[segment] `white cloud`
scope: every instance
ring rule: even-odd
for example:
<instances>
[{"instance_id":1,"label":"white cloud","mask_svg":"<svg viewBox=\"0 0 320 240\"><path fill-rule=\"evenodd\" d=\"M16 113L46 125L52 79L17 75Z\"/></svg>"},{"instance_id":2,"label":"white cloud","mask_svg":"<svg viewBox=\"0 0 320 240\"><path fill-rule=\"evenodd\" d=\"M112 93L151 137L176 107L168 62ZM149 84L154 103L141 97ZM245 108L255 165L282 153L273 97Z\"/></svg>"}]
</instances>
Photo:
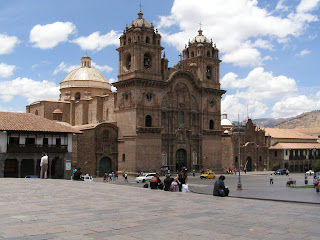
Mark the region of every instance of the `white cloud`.
<instances>
[{"instance_id":1,"label":"white cloud","mask_svg":"<svg viewBox=\"0 0 320 240\"><path fill-rule=\"evenodd\" d=\"M301 0L300 4L297 7L297 12L304 12L302 13L309 12L314 10L318 7L318 3L320 2L320 0Z\"/></svg>"},{"instance_id":2,"label":"white cloud","mask_svg":"<svg viewBox=\"0 0 320 240\"><path fill-rule=\"evenodd\" d=\"M273 76L272 72L265 72L262 66L254 69L249 73L247 77L239 80L237 75L233 73L229 73L224 76L221 81L221 87L224 89L237 89L237 96L249 100L254 100L271 99L293 93L297 91L297 88L295 80L282 75L277 76Z\"/></svg>"},{"instance_id":3,"label":"white cloud","mask_svg":"<svg viewBox=\"0 0 320 240\"><path fill-rule=\"evenodd\" d=\"M36 47L42 49L48 49L53 48L59 44L60 43L65 42L68 40L68 36L71 34L75 33L76 29L76 27L73 23L69 22L55 22L55 23L44 25L39 25L39 24L33 27L30 33L29 39L31 43L34 43L33 47Z\"/></svg>"},{"instance_id":4,"label":"white cloud","mask_svg":"<svg viewBox=\"0 0 320 240\"><path fill-rule=\"evenodd\" d=\"M301 113L319 109L320 101L319 95L313 96L298 95L300 96L287 97L285 98L275 104L274 105L272 109L272 117L277 118L283 117L284 118L295 116L301 114Z\"/></svg>"},{"instance_id":5,"label":"white cloud","mask_svg":"<svg viewBox=\"0 0 320 240\"><path fill-rule=\"evenodd\" d=\"M20 42L18 38L14 36L9 36L5 34L1 34L0 32L0 54L10 54L14 49Z\"/></svg>"},{"instance_id":6,"label":"white cloud","mask_svg":"<svg viewBox=\"0 0 320 240\"><path fill-rule=\"evenodd\" d=\"M311 53L310 50L306 49L305 49L300 52L301 53L296 54L296 56L303 56Z\"/></svg>"},{"instance_id":7,"label":"white cloud","mask_svg":"<svg viewBox=\"0 0 320 240\"><path fill-rule=\"evenodd\" d=\"M107 81L111 84L114 84L112 83L119 81L117 79L111 78ZM116 92L117 90L117 88L113 86L111 86L111 90L112 92Z\"/></svg>"},{"instance_id":8,"label":"white cloud","mask_svg":"<svg viewBox=\"0 0 320 240\"><path fill-rule=\"evenodd\" d=\"M53 75L55 75L59 73L60 72L64 72L69 73L73 70L80 67L80 65L69 65L64 62L61 62L56 68L53 73Z\"/></svg>"},{"instance_id":9,"label":"white cloud","mask_svg":"<svg viewBox=\"0 0 320 240\"><path fill-rule=\"evenodd\" d=\"M13 74L13 72L16 66L14 65L8 65L4 63L0 63L0 77L4 77L3 78L12 76Z\"/></svg>"},{"instance_id":10,"label":"white cloud","mask_svg":"<svg viewBox=\"0 0 320 240\"><path fill-rule=\"evenodd\" d=\"M56 68L53 73L55 75L59 73L60 72L64 72L69 73L73 70L82 66L78 65L71 65L64 63L66 62L61 62ZM109 73L113 71L113 68L107 65L99 65L92 61L91 63L92 67L100 71L101 72Z\"/></svg>"},{"instance_id":11,"label":"white cloud","mask_svg":"<svg viewBox=\"0 0 320 240\"><path fill-rule=\"evenodd\" d=\"M109 73L113 71L113 68L107 65L99 65L92 61L92 67L97 69L98 70L102 72Z\"/></svg>"},{"instance_id":12,"label":"white cloud","mask_svg":"<svg viewBox=\"0 0 320 240\"><path fill-rule=\"evenodd\" d=\"M318 20L317 16L311 13L316 7L318 1L313 0L313 3L308 5L306 1L302 1L296 12L295 8L290 9L287 16L277 16L275 12L269 12L265 9L258 6L258 1L254 0L200 0L196 1L192 0L175 0L169 16L161 16L157 27L161 28L161 32L164 41L181 51L181 42L187 43L190 36L195 36L199 27L199 22L203 23L203 32L209 39L212 38L223 55L222 60L241 66L257 66L262 65L265 58L258 49L261 48L271 50L273 47L271 42L276 41L286 43L293 37L298 37L302 35L310 23ZM179 26L179 32L170 33L170 27ZM282 7L278 4L278 8L284 8L283 1L281 1ZM249 40L254 43L248 42Z\"/></svg>"},{"instance_id":13,"label":"white cloud","mask_svg":"<svg viewBox=\"0 0 320 240\"><path fill-rule=\"evenodd\" d=\"M276 9L274 10L281 11L288 11L289 9L289 7L284 5L285 0L279 0L276 6Z\"/></svg>"},{"instance_id":14,"label":"white cloud","mask_svg":"<svg viewBox=\"0 0 320 240\"><path fill-rule=\"evenodd\" d=\"M267 103L273 101L278 101L276 99L289 98L296 94L297 90L296 80L282 75L274 76L272 72L265 72L261 66L252 70L248 75L248 76L242 79L236 74L232 72L227 73L221 80L221 87L226 90L235 91L235 93L231 95L227 95L222 102L222 111L225 111L235 119L235 113L242 113L242 115L248 111L249 115L255 117L253 118L262 117L269 109Z\"/></svg>"},{"instance_id":15,"label":"white cloud","mask_svg":"<svg viewBox=\"0 0 320 240\"><path fill-rule=\"evenodd\" d=\"M104 35L100 35L100 32L95 32L86 37L80 37L71 41L72 42L77 44L82 48L80 49L86 50L99 51L106 47L110 45L119 45L119 40L120 32L117 32L113 30L110 31L110 32Z\"/></svg>"},{"instance_id":16,"label":"white cloud","mask_svg":"<svg viewBox=\"0 0 320 240\"><path fill-rule=\"evenodd\" d=\"M60 94L59 87L55 83L46 81L47 80L39 81L35 81L31 79L25 78L16 78L15 80L2 82L0 86L0 98L5 101L10 101L16 96L21 96L27 98L28 103L33 103L31 102L47 99L58 99Z\"/></svg>"}]
</instances>

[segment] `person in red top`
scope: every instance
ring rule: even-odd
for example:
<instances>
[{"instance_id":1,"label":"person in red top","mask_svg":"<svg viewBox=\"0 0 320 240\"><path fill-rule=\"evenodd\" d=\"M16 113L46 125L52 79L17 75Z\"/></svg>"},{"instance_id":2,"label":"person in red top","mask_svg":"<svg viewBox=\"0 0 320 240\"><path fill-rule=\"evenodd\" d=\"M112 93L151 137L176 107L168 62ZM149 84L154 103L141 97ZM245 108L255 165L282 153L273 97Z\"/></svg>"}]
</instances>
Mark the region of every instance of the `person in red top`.
<instances>
[{"instance_id":1,"label":"person in red top","mask_svg":"<svg viewBox=\"0 0 320 240\"><path fill-rule=\"evenodd\" d=\"M236 176L236 168L234 168L234 173Z\"/></svg>"},{"instance_id":2,"label":"person in red top","mask_svg":"<svg viewBox=\"0 0 320 240\"><path fill-rule=\"evenodd\" d=\"M106 182L107 180L107 176L108 178L107 173L105 173L103 177L103 181Z\"/></svg>"}]
</instances>

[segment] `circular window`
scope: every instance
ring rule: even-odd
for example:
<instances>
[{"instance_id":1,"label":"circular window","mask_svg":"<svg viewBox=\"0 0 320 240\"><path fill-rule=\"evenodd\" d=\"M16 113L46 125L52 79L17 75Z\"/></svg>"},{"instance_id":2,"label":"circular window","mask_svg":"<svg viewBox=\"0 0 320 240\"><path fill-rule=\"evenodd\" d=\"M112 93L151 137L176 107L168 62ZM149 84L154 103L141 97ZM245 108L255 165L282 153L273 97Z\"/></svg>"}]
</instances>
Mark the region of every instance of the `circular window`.
<instances>
[{"instance_id":1,"label":"circular window","mask_svg":"<svg viewBox=\"0 0 320 240\"><path fill-rule=\"evenodd\" d=\"M150 101L151 101L152 98L152 94L151 93L147 93L146 96L147 100Z\"/></svg>"},{"instance_id":2,"label":"circular window","mask_svg":"<svg viewBox=\"0 0 320 240\"><path fill-rule=\"evenodd\" d=\"M131 54L128 54L126 58L126 66L127 70L130 70L131 66Z\"/></svg>"},{"instance_id":3,"label":"circular window","mask_svg":"<svg viewBox=\"0 0 320 240\"><path fill-rule=\"evenodd\" d=\"M214 102L212 101L210 101L210 107L213 107L214 106Z\"/></svg>"}]
</instances>

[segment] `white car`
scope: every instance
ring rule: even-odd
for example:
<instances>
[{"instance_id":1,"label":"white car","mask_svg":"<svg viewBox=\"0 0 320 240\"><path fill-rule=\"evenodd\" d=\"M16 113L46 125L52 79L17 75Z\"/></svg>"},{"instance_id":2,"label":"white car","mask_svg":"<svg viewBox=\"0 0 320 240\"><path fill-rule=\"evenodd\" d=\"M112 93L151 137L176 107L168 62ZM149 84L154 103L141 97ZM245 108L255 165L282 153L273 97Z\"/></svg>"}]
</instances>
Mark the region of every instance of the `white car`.
<instances>
[{"instance_id":1,"label":"white car","mask_svg":"<svg viewBox=\"0 0 320 240\"><path fill-rule=\"evenodd\" d=\"M149 181L152 180L150 179L154 177L158 174L154 173L144 173L142 174L137 177L136 178L135 180L137 183Z\"/></svg>"},{"instance_id":2,"label":"white car","mask_svg":"<svg viewBox=\"0 0 320 240\"><path fill-rule=\"evenodd\" d=\"M314 171L312 170L310 170L306 172L306 175L314 175Z\"/></svg>"}]
</instances>

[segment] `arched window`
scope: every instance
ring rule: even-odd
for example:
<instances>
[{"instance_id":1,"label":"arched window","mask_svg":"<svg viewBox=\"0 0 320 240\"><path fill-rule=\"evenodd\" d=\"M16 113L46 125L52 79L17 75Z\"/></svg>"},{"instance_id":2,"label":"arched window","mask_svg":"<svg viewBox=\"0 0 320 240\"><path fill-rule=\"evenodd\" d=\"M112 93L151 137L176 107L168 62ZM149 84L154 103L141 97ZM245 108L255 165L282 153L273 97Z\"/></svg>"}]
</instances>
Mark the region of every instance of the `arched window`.
<instances>
[{"instance_id":1,"label":"arched window","mask_svg":"<svg viewBox=\"0 0 320 240\"><path fill-rule=\"evenodd\" d=\"M193 151L193 165L197 165L198 163L197 152L195 151Z\"/></svg>"},{"instance_id":2,"label":"arched window","mask_svg":"<svg viewBox=\"0 0 320 240\"><path fill-rule=\"evenodd\" d=\"M160 40L158 40L158 45L160 45Z\"/></svg>"},{"instance_id":3,"label":"arched window","mask_svg":"<svg viewBox=\"0 0 320 240\"><path fill-rule=\"evenodd\" d=\"M179 113L179 123L180 125L184 124L184 113L185 112L181 111Z\"/></svg>"},{"instance_id":4,"label":"arched window","mask_svg":"<svg viewBox=\"0 0 320 240\"><path fill-rule=\"evenodd\" d=\"M75 100L80 100L81 99L81 95L80 92L77 92L75 95Z\"/></svg>"},{"instance_id":5,"label":"arched window","mask_svg":"<svg viewBox=\"0 0 320 240\"><path fill-rule=\"evenodd\" d=\"M168 153L164 152L162 154L162 166L167 166L167 154Z\"/></svg>"},{"instance_id":6,"label":"arched window","mask_svg":"<svg viewBox=\"0 0 320 240\"><path fill-rule=\"evenodd\" d=\"M125 159L125 154L122 154L122 162L125 162L126 158Z\"/></svg>"},{"instance_id":7,"label":"arched window","mask_svg":"<svg viewBox=\"0 0 320 240\"><path fill-rule=\"evenodd\" d=\"M126 66L127 70L130 70L131 66L131 54L128 54L126 58Z\"/></svg>"},{"instance_id":8,"label":"arched window","mask_svg":"<svg viewBox=\"0 0 320 240\"><path fill-rule=\"evenodd\" d=\"M239 165L238 164L238 157L235 157L235 166Z\"/></svg>"},{"instance_id":9,"label":"arched window","mask_svg":"<svg viewBox=\"0 0 320 240\"><path fill-rule=\"evenodd\" d=\"M211 66L207 66L206 71L206 75L207 79L211 79L212 75L212 67Z\"/></svg>"},{"instance_id":10,"label":"arched window","mask_svg":"<svg viewBox=\"0 0 320 240\"><path fill-rule=\"evenodd\" d=\"M192 124L193 126L196 125L196 114L193 113L192 116Z\"/></svg>"},{"instance_id":11,"label":"arched window","mask_svg":"<svg viewBox=\"0 0 320 240\"><path fill-rule=\"evenodd\" d=\"M104 131L103 134L103 140L104 144L105 142L109 142L109 132L108 131Z\"/></svg>"},{"instance_id":12,"label":"arched window","mask_svg":"<svg viewBox=\"0 0 320 240\"><path fill-rule=\"evenodd\" d=\"M35 115L38 115L38 110L36 110L35 113Z\"/></svg>"},{"instance_id":13,"label":"arched window","mask_svg":"<svg viewBox=\"0 0 320 240\"><path fill-rule=\"evenodd\" d=\"M210 57L210 51L207 51L207 57Z\"/></svg>"},{"instance_id":14,"label":"arched window","mask_svg":"<svg viewBox=\"0 0 320 240\"><path fill-rule=\"evenodd\" d=\"M194 52L192 51L191 53L191 57L194 57Z\"/></svg>"},{"instance_id":15,"label":"arched window","mask_svg":"<svg viewBox=\"0 0 320 240\"><path fill-rule=\"evenodd\" d=\"M151 55L147 53L145 54L144 55L144 66L146 69L150 69L151 67L152 62L151 61Z\"/></svg>"},{"instance_id":16,"label":"arched window","mask_svg":"<svg viewBox=\"0 0 320 240\"><path fill-rule=\"evenodd\" d=\"M152 127L152 117L149 115L147 115L145 119L145 126L148 127Z\"/></svg>"},{"instance_id":17,"label":"arched window","mask_svg":"<svg viewBox=\"0 0 320 240\"><path fill-rule=\"evenodd\" d=\"M214 129L214 121L212 120L210 120L209 125L209 129L212 130Z\"/></svg>"},{"instance_id":18,"label":"arched window","mask_svg":"<svg viewBox=\"0 0 320 240\"><path fill-rule=\"evenodd\" d=\"M147 35L146 39L146 43L150 43L150 39Z\"/></svg>"},{"instance_id":19,"label":"arched window","mask_svg":"<svg viewBox=\"0 0 320 240\"><path fill-rule=\"evenodd\" d=\"M131 38L129 36L128 40L128 44L132 43L131 42Z\"/></svg>"}]
</instances>

